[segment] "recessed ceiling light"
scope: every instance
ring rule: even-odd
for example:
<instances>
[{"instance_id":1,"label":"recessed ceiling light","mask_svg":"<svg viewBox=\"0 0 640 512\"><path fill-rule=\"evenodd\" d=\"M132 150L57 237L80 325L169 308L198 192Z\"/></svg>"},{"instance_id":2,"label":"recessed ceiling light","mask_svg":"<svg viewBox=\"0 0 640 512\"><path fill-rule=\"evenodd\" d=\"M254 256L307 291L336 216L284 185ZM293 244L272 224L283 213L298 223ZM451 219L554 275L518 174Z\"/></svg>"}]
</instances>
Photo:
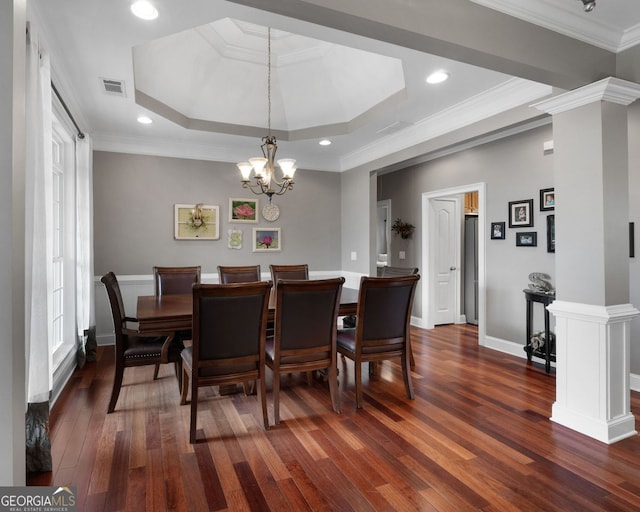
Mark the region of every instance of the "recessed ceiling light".
<instances>
[{"instance_id":1,"label":"recessed ceiling light","mask_svg":"<svg viewBox=\"0 0 640 512\"><path fill-rule=\"evenodd\" d=\"M432 73L426 78L426 82L430 84L435 84L443 82L448 79L449 76L447 72L442 70L440 70Z\"/></svg>"},{"instance_id":2,"label":"recessed ceiling light","mask_svg":"<svg viewBox=\"0 0 640 512\"><path fill-rule=\"evenodd\" d=\"M153 122L152 119L147 116L141 115L137 118L137 121L142 124L150 124Z\"/></svg>"},{"instance_id":3,"label":"recessed ceiling light","mask_svg":"<svg viewBox=\"0 0 640 512\"><path fill-rule=\"evenodd\" d=\"M152 20L158 17L158 12L156 8L149 2L145 0L139 0L131 5L131 10L133 14L142 19L147 20Z\"/></svg>"},{"instance_id":4,"label":"recessed ceiling light","mask_svg":"<svg viewBox=\"0 0 640 512\"><path fill-rule=\"evenodd\" d=\"M325 139L320 141L319 140L319 145L323 146L327 146L331 144L332 142L331 140Z\"/></svg>"}]
</instances>

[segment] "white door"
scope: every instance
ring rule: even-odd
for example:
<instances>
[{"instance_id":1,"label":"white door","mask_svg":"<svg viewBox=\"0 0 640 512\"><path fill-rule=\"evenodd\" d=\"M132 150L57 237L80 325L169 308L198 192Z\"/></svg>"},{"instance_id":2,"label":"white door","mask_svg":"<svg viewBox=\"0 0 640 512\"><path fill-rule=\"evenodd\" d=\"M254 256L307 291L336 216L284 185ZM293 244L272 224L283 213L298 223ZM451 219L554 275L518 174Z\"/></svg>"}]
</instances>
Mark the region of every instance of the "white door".
<instances>
[{"instance_id":1,"label":"white door","mask_svg":"<svg viewBox=\"0 0 640 512\"><path fill-rule=\"evenodd\" d=\"M457 217L459 199L455 197L434 199L430 202L432 211L431 210L430 250L433 263L431 281L434 285L434 325L448 324L456 322L456 317L458 262L458 237L460 233Z\"/></svg>"}]
</instances>

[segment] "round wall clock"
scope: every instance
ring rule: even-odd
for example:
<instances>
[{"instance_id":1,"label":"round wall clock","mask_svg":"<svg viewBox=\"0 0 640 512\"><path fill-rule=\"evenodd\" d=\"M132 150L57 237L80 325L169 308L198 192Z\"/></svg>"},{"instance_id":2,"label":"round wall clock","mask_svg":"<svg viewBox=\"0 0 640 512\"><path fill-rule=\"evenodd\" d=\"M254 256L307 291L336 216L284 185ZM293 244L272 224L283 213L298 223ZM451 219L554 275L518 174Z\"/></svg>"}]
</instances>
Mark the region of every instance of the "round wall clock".
<instances>
[{"instance_id":1,"label":"round wall clock","mask_svg":"<svg viewBox=\"0 0 640 512\"><path fill-rule=\"evenodd\" d=\"M280 214L280 211L278 206L272 203L268 203L263 207L262 212L263 217L268 221L272 222L278 219Z\"/></svg>"}]
</instances>

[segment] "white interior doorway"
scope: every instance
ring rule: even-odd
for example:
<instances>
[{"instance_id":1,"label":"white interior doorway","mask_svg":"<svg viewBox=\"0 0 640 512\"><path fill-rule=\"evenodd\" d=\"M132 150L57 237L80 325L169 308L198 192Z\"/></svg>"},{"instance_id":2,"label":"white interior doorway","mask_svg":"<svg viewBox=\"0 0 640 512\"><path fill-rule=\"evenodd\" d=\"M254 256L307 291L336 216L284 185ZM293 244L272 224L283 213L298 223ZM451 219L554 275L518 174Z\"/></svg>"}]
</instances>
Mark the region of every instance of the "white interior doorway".
<instances>
[{"instance_id":1,"label":"white interior doorway","mask_svg":"<svg viewBox=\"0 0 640 512\"><path fill-rule=\"evenodd\" d=\"M440 322L439 311L445 299L454 306L453 323L463 322L462 301L462 227L464 218L462 197L465 193L478 192L478 230L477 235L478 253L477 257L478 315L478 343L484 346L486 331L485 242L486 208L486 195L484 182L464 186L424 193L422 197L422 262L421 266L424 270L422 292L422 315L424 328L432 328ZM444 293L441 278L448 268L448 287L453 279L454 285L446 289L454 291L454 297L447 297ZM445 204L453 205L454 211L443 209Z\"/></svg>"}]
</instances>

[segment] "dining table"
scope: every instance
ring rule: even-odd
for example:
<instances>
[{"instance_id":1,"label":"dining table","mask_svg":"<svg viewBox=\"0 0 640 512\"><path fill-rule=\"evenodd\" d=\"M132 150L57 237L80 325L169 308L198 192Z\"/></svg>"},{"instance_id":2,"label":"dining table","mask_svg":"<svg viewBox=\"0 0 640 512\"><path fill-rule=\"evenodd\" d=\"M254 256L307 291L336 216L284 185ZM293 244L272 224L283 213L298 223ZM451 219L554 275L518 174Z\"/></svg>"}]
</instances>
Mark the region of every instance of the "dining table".
<instances>
[{"instance_id":1,"label":"dining table","mask_svg":"<svg viewBox=\"0 0 640 512\"><path fill-rule=\"evenodd\" d=\"M173 294L169 295L155 295L137 296L136 317L140 334L151 333L165 333L169 334L180 331L192 329L193 299L191 294ZM343 287L340 299L339 316L346 316L355 315L357 311L358 289L348 288ZM271 292L268 314L269 321L273 321L275 317L275 306L276 294Z\"/></svg>"},{"instance_id":2,"label":"dining table","mask_svg":"<svg viewBox=\"0 0 640 512\"><path fill-rule=\"evenodd\" d=\"M155 335L162 334L169 336L169 342L173 339L177 332L191 330L192 326L193 306L193 294L170 294L168 295L154 295L138 296L137 300L136 315L139 333L143 335L146 333ZM338 316L345 316L356 315L359 290L357 289L342 287ZM272 323L275 317L276 294L271 291L268 312L268 320ZM237 392L235 384L219 385L219 391L221 395L230 395ZM165 357L168 357L168 349L169 343L164 343L167 348Z\"/></svg>"}]
</instances>

